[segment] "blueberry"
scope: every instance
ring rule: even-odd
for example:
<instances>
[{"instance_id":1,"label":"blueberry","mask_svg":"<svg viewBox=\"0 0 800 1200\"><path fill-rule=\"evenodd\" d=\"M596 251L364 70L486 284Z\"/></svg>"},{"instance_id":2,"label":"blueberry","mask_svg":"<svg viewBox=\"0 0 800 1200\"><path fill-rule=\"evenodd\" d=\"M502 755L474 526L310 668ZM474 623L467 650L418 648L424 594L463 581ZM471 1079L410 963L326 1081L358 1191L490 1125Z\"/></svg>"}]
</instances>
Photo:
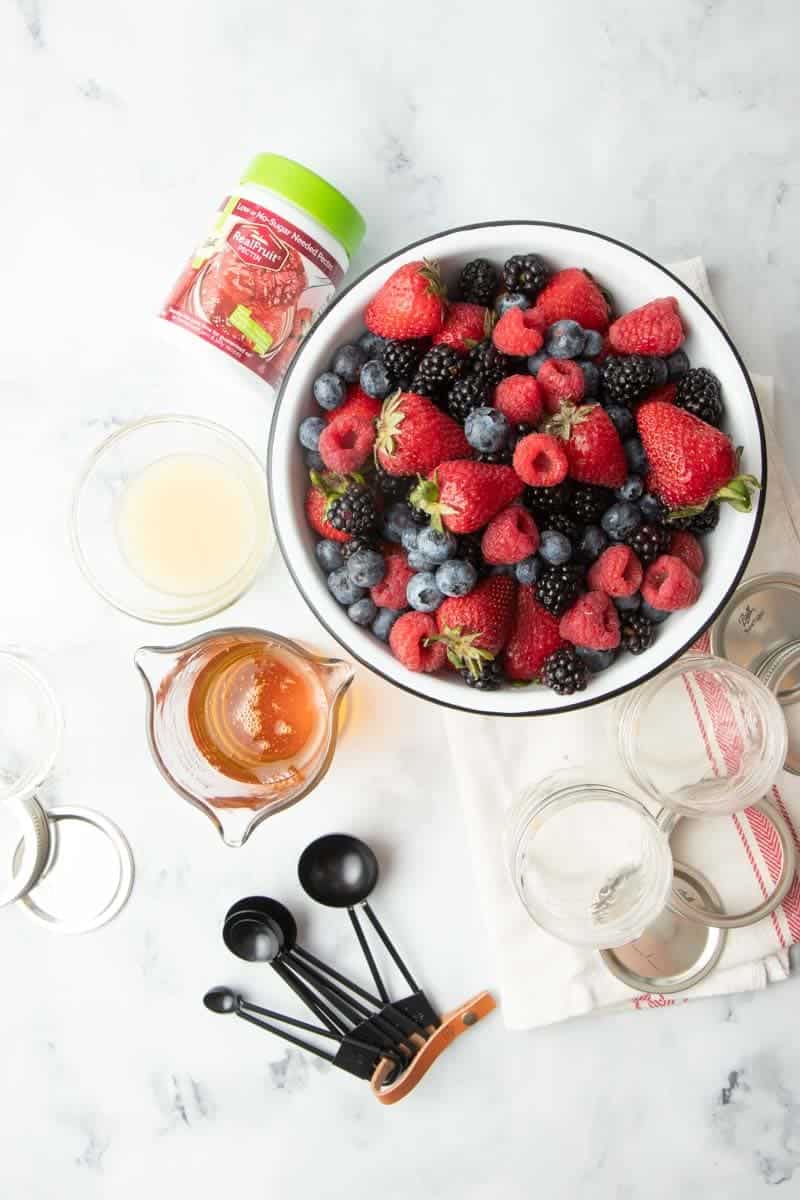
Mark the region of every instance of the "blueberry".
<instances>
[{"instance_id":1,"label":"blueberry","mask_svg":"<svg viewBox=\"0 0 800 1200\"><path fill-rule=\"evenodd\" d=\"M585 339L583 349L583 354L588 358L592 358L601 353L604 345L604 340L602 334L594 330L585 330Z\"/></svg>"},{"instance_id":2,"label":"blueberry","mask_svg":"<svg viewBox=\"0 0 800 1200\"><path fill-rule=\"evenodd\" d=\"M417 527L414 523L410 508L407 503L400 501L391 505L384 515L381 530L385 539L395 543L401 543L405 531L409 529L416 531Z\"/></svg>"},{"instance_id":3,"label":"blueberry","mask_svg":"<svg viewBox=\"0 0 800 1200\"><path fill-rule=\"evenodd\" d=\"M515 575L518 582L522 584L531 584L536 582L542 570L542 561L536 555L532 555L518 562L515 567Z\"/></svg>"},{"instance_id":4,"label":"blueberry","mask_svg":"<svg viewBox=\"0 0 800 1200\"><path fill-rule=\"evenodd\" d=\"M585 562L594 562L608 545L608 539L603 529L595 525L590 525L585 528L578 547L578 556Z\"/></svg>"},{"instance_id":5,"label":"blueberry","mask_svg":"<svg viewBox=\"0 0 800 1200\"><path fill-rule=\"evenodd\" d=\"M385 339L378 335L372 332L367 330L358 337L357 343L365 353L367 359L381 359L385 347Z\"/></svg>"},{"instance_id":6,"label":"blueberry","mask_svg":"<svg viewBox=\"0 0 800 1200\"><path fill-rule=\"evenodd\" d=\"M548 564L552 566L560 566L568 562L572 555L572 546L567 536L558 531L544 530L541 535L539 550L540 557Z\"/></svg>"},{"instance_id":7,"label":"blueberry","mask_svg":"<svg viewBox=\"0 0 800 1200\"><path fill-rule=\"evenodd\" d=\"M547 329L545 348L550 357L561 359L570 359L577 358L583 351L585 343L585 333L582 327L574 320L564 319L556 322Z\"/></svg>"},{"instance_id":8,"label":"blueberry","mask_svg":"<svg viewBox=\"0 0 800 1200\"><path fill-rule=\"evenodd\" d=\"M418 533L415 550L433 562L439 564L454 556L457 548L457 539L449 531L439 531L431 527L423 527Z\"/></svg>"},{"instance_id":9,"label":"blueberry","mask_svg":"<svg viewBox=\"0 0 800 1200\"><path fill-rule=\"evenodd\" d=\"M419 612L431 612L436 610L443 601L444 597L437 585L434 573L426 570L412 576L407 585L407 598L410 605Z\"/></svg>"},{"instance_id":10,"label":"blueberry","mask_svg":"<svg viewBox=\"0 0 800 1200\"><path fill-rule=\"evenodd\" d=\"M508 292L500 295L495 302L495 312L499 318L506 312L514 308L527 309L531 307L531 301L521 293Z\"/></svg>"},{"instance_id":11,"label":"blueberry","mask_svg":"<svg viewBox=\"0 0 800 1200\"><path fill-rule=\"evenodd\" d=\"M653 623L658 624L663 622L671 615L670 612L656 609L643 600L640 607L641 614L645 616Z\"/></svg>"},{"instance_id":12,"label":"blueberry","mask_svg":"<svg viewBox=\"0 0 800 1200\"><path fill-rule=\"evenodd\" d=\"M688 357L683 349L679 349L666 358L666 364L669 380L677 380L687 373L690 368L690 362Z\"/></svg>"},{"instance_id":13,"label":"blueberry","mask_svg":"<svg viewBox=\"0 0 800 1200\"><path fill-rule=\"evenodd\" d=\"M455 559L449 559L438 567L435 576L435 581L439 591L446 596L457 597L467 595L474 587L477 581L477 572L475 567L467 561Z\"/></svg>"},{"instance_id":14,"label":"blueberry","mask_svg":"<svg viewBox=\"0 0 800 1200\"><path fill-rule=\"evenodd\" d=\"M667 382L668 376L668 367L665 360L657 357L651 358L653 374L653 383L655 387L661 387Z\"/></svg>"},{"instance_id":15,"label":"blueberry","mask_svg":"<svg viewBox=\"0 0 800 1200\"><path fill-rule=\"evenodd\" d=\"M319 406L329 411L335 410L345 401L345 387L341 378L332 372L328 371L317 377L313 384L313 396Z\"/></svg>"},{"instance_id":16,"label":"blueberry","mask_svg":"<svg viewBox=\"0 0 800 1200\"><path fill-rule=\"evenodd\" d=\"M329 573L336 570L342 566L344 561L340 544L331 540L324 539L317 542L315 549L315 554L320 565L325 571Z\"/></svg>"},{"instance_id":17,"label":"blueberry","mask_svg":"<svg viewBox=\"0 0 800 1200\"><path fill-rule=\"evenodd\" d=\"M362 588L370 588L380 583L386 573L386 564L381 554L376 550L365 548L356 551L348 558L346 568L349 579L354 584Z\"/></svg>"},{"instance_id":18,"label":"blueberry","mask_svg":"<svg viewBox=\"0 0 800 1200\"><path fill-rule=\"evenodd\" d=\"M327 581L329 589L338 603L348 607L365 596L365 589L353 583L350 578L346 567L342 566L329 573Z\"/></svg>"},{"instance_id":19,"label":"blueberry","mask_svg":"<svg viewBox=\"0 0 800 1200\"><path fill-rule=\"evenodd\" d=\"M470 411L465 421L465 435L469 444L480 453L494 453L502 449L508 440L510 432L510 423L503 413L494 407L481 406Z\"/></svg>"},{"instance_id":20,"label":"blueberry","mask_svg":"<svg viewBox=\"0 0 800 1200\"><path fill-rule=\"evenodd\" d=\"M636 431L636 425L634 417L629 409L621 405L610 405L606 410L608 415L621 438L627 438L635 435Z\"/></svg>"},{"instance_id":21,"label":"blueberry","mask_svg":"<svg viewBox=\"0 0 800 1200\"><path fill-rule=\"evenodd\" d=\"M576 647L576 652L590 672L595 673L601 672L611 666L615 659L617 653L615 649L605 650L592 649L585 647Z\"/></svg>"},{"instance_id":22,"label":"blueberry","mask_svg":"<svg viewBox=\"0 0 800 1200\"><path fill-rule=\"evenodd\" d=\"M388 641L389 634L393 625L404 610L395 610L387 608L380 608L371 625L372 632L382 641Z\"/></svg>"},{"instance_id":23,"label":"blueberry","mask_svg":"<svg viewBox=\"0 0 800 1200\"><path fill-rule=\"evenodd\" d=\"M365 597L350 605L347 610L348 617L356 624L363 626L371 625L377 614L377 607L374 602L370 597Z\"/></svg>"},{"instance_id":24,"label":"blueberry","mask_svg":"<svg viewBox=\"0 0 800 1200\"><path fill-rule=\"evenodd\" d=\"M632 474L621 487L616 489L614 493L618 500L633 501L637 501L642 497L643 491L643 483L641 477Z\"/></svg>"},{"instance_id":25,"label":"blueberry","mask_svg":"<svg viewBox=\"0 0 800 1200\"><path fill-rule=\"evenodd\" d=\"M320 437L326 426L326 422L322 417L311 416L304 419L301 423L298 429L298 437L301 445L305 448L312 451L317 451Z\"/></svg>"},{"instance_id":26,"label":"blueberry","mask_svg":"<svg viewBox=\"0 0 800 1200\"><path fill-rule=\"evenodd\" d=\"M603 529L613 541L621 542L635 531L643 521L641 510L637 505L627 501L619 501L607 509L601 520L601 525Z\"/></svg>"},{"instance_id":27,"label":"blueberry","mask_svg":"<svg viewBox=\"0 0 800 1200\"><path fill-rule=\"evenodd\" d=\"M641 440L637 437L631 437L623 441L623 446L629 471L633 474L643 475L647 474L648 466L646 455Z\"/></svg>"},{"instance_id":28,"label":"blueberry","mask_svg":"<svg viewBox=\"0 0 800 1200\"><path fill-rule=\"evenodd\" d=\"M530 374L536 376L543 363L550 357L545 350L541 350L527 359L527 366Z\"/></svg>"},{"instance_id":29,"label":"blueberry","mask_svg":"<svg viewBox=\"0 0 800 1200\"><path fill-rule=\"evenodd\" d=\"M662 502L658 497L651 493L645 493L638 504L643 515L648 521L663 522L667 512L667 510Z\"/></svg>"},{"instance_id":30,"label":"blueberry","mask_svg":"<svg viewBox=\"0 0 800 1200\"><path fill-rule=\"evenodd\" d=\"M346 344L336 349L331 364L331 371L347 383L356 383L359 379L360 372L366 360L366 352L362 347L356 344Z\"/></svg>"},{"instance_id":31,"label":"blueberry","mask_svg":"<svg viewBox=\"0 0 800 1200\"><path fill-rule=\"evenodd\" d=\"M584 395L587 397L595 396L598 392L600 376L599 370L595 364L585 359L578 359L577 364L581 369L584 376Z\"/></svg>"},{"instance_id":32,"label":"blueberry","mask_svg":"<svg viewBox=\"0 0 800 1200\"><path fill-rule=\"evenodd\" d=\"M632 612L638 610L642 602L641 593L636 592L629 596L623 596L615 597L613 601L619 612Z\"/></svg>"},{"instance_id":33,"label":"blueberry","mask_svg":"<svg viewBox=\"0 0 800 1200\"><path fill-rule=\"evenodd\" d=\"M383 363L375 358L366 362L362 368L359 376L361 389L370 397L380 400L384 399L392 389L393 385L390 375Z\"/></svg>"},{"instance_id":34,"label":"blueberry","mask_svg":"<svg viewBox=\"0 0 800 1200\"><path fill-rule=\"evenodd\" d=\"M416 551L417 541L420 529L412 520L412 523L403 528L400 540L403 547L409 553Z\"/></svg>"},{"instance_id":35,"label":"blueberry","mask_svg":"<svg viewBox=\"0 0 800 1200\"><path fill-rule=\"evenodd\" d=\"M432 573L436 571L437 564L415 549L408 552L407 559L408 564L415 572Z\"/></svg>"},{"instance_id":36,"label":"blueberry","mask_svg":"<svg viewBox=\"0 0 800 1200\"><path fill-rule=\"evenodd\" d=\"M321 456L317 451L309 450L305 450L303 455L305 464L311 471L324 472L326 469L324 461Z\"/></svg>"}]
</instances>

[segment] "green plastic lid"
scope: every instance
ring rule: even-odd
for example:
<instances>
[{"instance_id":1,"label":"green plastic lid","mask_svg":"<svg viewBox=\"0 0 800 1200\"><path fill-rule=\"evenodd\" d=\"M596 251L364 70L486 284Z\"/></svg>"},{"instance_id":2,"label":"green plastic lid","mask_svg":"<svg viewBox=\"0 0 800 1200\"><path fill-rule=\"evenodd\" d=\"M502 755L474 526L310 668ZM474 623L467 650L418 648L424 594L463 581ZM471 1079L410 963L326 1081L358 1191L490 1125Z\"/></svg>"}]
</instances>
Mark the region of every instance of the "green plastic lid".
<instances>
[{"instance_id":1,"label":"green plastic lid","mask_svg":"<svg viewBox=\"0 0 800 1200\"><path fill-rule=\"evenodd\" d=\"M362 241L366 230L366 225L362 216L343 194L325 180L307 168L290 159L270 153L261 153L251 161L240 179L241 184L252 183L266 187L284 196L315 219L341 243L351 257Z\"/></svg>"}]
</instances>

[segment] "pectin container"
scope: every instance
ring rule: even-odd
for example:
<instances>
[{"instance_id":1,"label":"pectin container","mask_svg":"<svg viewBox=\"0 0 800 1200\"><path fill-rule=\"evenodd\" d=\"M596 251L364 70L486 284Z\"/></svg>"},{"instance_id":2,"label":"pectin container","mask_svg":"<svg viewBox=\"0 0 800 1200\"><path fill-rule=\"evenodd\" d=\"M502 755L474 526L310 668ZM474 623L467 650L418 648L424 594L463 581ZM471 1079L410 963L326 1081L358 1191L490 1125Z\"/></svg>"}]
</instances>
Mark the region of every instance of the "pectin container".
<instances>
[{"instance_id":1,"label":"pectin container","mask_svg":"<svg viewBox=\"0 0 800 1200\"><path fill-rule=\"evenodd\" d=\"M275 154L263 153L251 160L238 185L224 200L204 241L199 245L166 300L159 316L239 362L273 388L278 387L305 333L332 299L367 228L361 214L334 186L301 164Z\"/></svg>"}]
</instances>

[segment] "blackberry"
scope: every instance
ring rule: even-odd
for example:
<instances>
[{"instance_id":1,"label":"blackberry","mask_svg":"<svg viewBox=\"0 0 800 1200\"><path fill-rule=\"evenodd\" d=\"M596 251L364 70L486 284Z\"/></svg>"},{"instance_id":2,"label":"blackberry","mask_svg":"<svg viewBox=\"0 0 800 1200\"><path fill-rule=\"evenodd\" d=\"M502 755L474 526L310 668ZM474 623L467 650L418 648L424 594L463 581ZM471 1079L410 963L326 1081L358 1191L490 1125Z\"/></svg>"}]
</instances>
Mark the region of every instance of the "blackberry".
<instances>
[{"instance_id":1,"label":"blackberry","mask_svg":"<svg viewBox=\"0 0 800 1200\"><path fill-rule=\"evenodd\" d=\"M691 369L677 381L674 404L715 427L720 427L723 415L723 407L721 387L718 379L710 370L701 367Z\"/></svg>"},{"instance_id":2,"label":"blackberry","mask_svg":"<svg viewBox=\"0 0 800 1200\"><path fill-rule=\"evenodd\" d=\"M454 419L463 424L472 410L485 405L489 404L489 386L484 378L478 375L470 375L457 381L450 390L447 397L447 410Z\"/></svg>"},{"instance_id":3,"label":"blackberry","mask_svg":"<svg viewBox=\"0 0 800 1200\"><path fill-rule=\"evenodd\" d=\"M464 359L453 347L446 345L437 345L428 350L420 361L412 383L412 390L424 395L433 395L445 389L460 378L464 369Z\"/></svg>"},{"instance_id":4,"label":"blackberry","mask_svg":"<svg viewBox=\"0 0 800 1200\"><path fill-rule=\"evenodd\" d=\"M488 387L496 386L501 380L514 371L512 361L505 355L496 349L491 340L484 340L470 350L468 354L468 369L470 374L482 378Z\"/></svg>"},{"instance_id":5,"label":"blackberry","mask_svg":"<svg viewBox=\"0 0 800 1200\"><path fill-rule=\"evenodd\" d=\"M608 357L601 367L601 382L605 404L617 404L629 407L657 385L659 375L652 359L642 356L633 355L625 357Z\"/></svg>"},{"instance_id":6,"label":"blackberry","mask_svg":"<svg viewBox=\"0 0 800 1200\"><path fill-rule=\"evenodd\" d=\"M582 524L587 525L598 524L603 514L613 503L613 494L610 489L597 485L582 483L574 485L568 508L569 514Z\"/></svg>"},{"instance_id":7,"label":"blackberry","mask_svg":"<svg viewBox=\"0 0 800 1200\"><path fill-rule=\"evenodd\" d=\"M474 675L468 667L461 668L459 673L467 685L478 690L495 690L501 686L504 681L504 677L499 662L495 659L483 660L479 674Z\"/></svg>"},{"instance_id":8,"label":"blackberry","mask_svg":"<svg viewBox=\"0 0 800 1200\"><path fill-rule=\"evenodd\" d=\"M373 496L363 483L351 482L342 495L333 499L328 508L326 516L330 524L337 530L355 535L364 534L373 529L377 518Z\"/></svg>"},{"instance_id":9,"label":"blackberry","mask_svg":"<svg viewBox=\"0 0 800 1200\"><path fill-rule=\"evenodd\" d=\"M506 290L510 292L523 294L529 299L534 300L550 277L551 272L548 266L540 256L534 253L523 255L514 255L505 262L503 269L503 280Z\"/></svg>"},{"instance_id":10,"label":"blackberry","mask_svg":"<svg viewBox=\"0 0 800 1200\"><path fill-rule=\"evenodd\" d=\"M462 535L459 539L457 551L455 557L459 559L470 563L476 570L480 578L486 575L488 568L483 558L481 547L481 533L466 535Z\"/></svg>"},{"instance_id":11,"label":"blackberry","mask_svg":"<svg viewBox=\"0 0 800 1200\"><path fill-rule=\"evenodd\" d=\"M718 503L712 502L701 512L691 517L686 527L691 533L702 536L714 531L719 521L720 508Z\"/></svg>"},{"instance_id":12,"label":"blackberry","mask_svg":"<svg viewBox=\"0 0 800 1200\"><path fill-rule=\"evenodd\" d=\"M577 597L582 587L582 573L580 569L570 565L550 566L542 572L537 583L537 595L540 602L553 615L560 616L573 602Z\"/></svg>"},{"instance_id":13,"label":"blackberry","mask_svg":"<svg viewBox=\"0 0 800 1200\"><path fill-rule=\"evenodd\" d=\"M417 340L388 340L385 345L383 353L383 364L394 386L405 390L409 387L425 348L425 343Z\"/></svg>"},{"instance_id":14,"label":"blackberry","mask_svg":"<svg viewBox=\"0 0 800 1200\"><path fill-rule=\"evenodd\" d=\"M397 476L389 474L380 465L376 465L374 477L375 485L387 501L392 502L406 500L410 490L417 483L416 476Z\"/></svg>"},{"instance_id":15,"label":"blackberry","mask_svg":"<svg viewBox=\"0 0 800 1200\"><path fill-rule=\"evenodd\" d=\"M571 515L564 513L554 513L541 520L541 532L547 530L560 532L567 537L572 544L576 545L580 537L580 530L578 525Z\"/></svg>"},{"instance_id":16,"label":"blackberry","mask_svg":"<svg viewBox=\"0 0 800 1200\"><path fill-rule=\"evenodd\" d=\"M498 272L494 265L486 259L478 258L467 263L461 272L458 283L458 292L462 300L488 307L492 305L493 299L498 286L499 278Z\"/></svg>"},{"instance_id":17,"label":"blackberry","mask_svg":"<svg viewBox=\"0 0 800 1200\"><path fill-rule=\"evenodd\" d=\"M542 683L560 695L570 695L586 688L589 678L589 670L572 645L557 650L547 657L543 665L541 676Z\"/></svg>"},{"instance_id":18,"label":"blackberry","mask_svg":"<svg viewBox=\"0 0 800 1200\"><path fill-rule=\"evenodd\" d=\"M568 478L561 483L548 487L527 486L523 495L524 502L533 512L537 518L537 523L540 516L544 518L549 514L562 513L568 510L575 485Z\"/></svg>"},{"instance_id":19,"label":"blackberry","mask_svg":"<svg viewBox=\"0 0 800 1200\"><path fill-rule=\"evenodd\" d=\"M643 522L634 531L624 538L625 543L632 549L643 565L647 565L663 554L668 553L671 537L671 531L664 526L651 522Z\"/></svg>"},{"instance_id":20,"label":"blackberry","mask_svg":"<svg viewBox=\"0 0 800 1200\"><path fill-rule=\"evenodd\" d=\"M631 653L635 655L642 653L652 645L655 633L653 624L647 617L638 612L623 613L620 625L620 631L621 645Z\"/></svg>"},{"instance_id":21,"label":"blackberry","mask_svg":"<svg viewBox=\"0 0 800 1200\"><path fill-rule=\"evenodd\" d=\"M352 555L360 550L378 550L380 547L380 541L376 536L367 534L367 535L362 534L351 538L349 542L340 544L339 548L342 556L345 560L349 559Z\"/></svg>"}]
</instances>

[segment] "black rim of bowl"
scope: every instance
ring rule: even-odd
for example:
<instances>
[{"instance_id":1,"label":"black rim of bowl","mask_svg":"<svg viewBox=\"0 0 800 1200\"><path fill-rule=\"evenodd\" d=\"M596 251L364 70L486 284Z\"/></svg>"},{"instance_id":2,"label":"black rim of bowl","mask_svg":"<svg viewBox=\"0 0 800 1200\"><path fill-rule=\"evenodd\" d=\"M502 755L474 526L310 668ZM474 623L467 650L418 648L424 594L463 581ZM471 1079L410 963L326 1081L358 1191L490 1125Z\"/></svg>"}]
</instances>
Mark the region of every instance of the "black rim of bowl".
<instances>
[{"instance_id":1,"label":"black rim of bowl","mask_svg":"<svg viewBox=\"0 0 800 1200\"><path fill-rule=\"evenodd\" d=\"M276 425L285 389L308 344L301 345L290 365L275 399L269 437L267 459L267 481L274 528L282 557L297 588L307 605L326 630L351 657L387 682L423 700L452 710L486 716L515 718L549 716L572 712L607 702L648 681L685 653L713 624L736 589L749 563L760 529L764 509L768 469L765 432L759 404L747 369L735 345L719 320L700 297L678 277L652 257L620 240L587 228L549 221L517 219L473 223L449 228L416 240L384 257L363 272L337 296L314 327L311 337L315 336L345 297L367 277L383 266L419 247L452 234L502 227L554 228L589 236L621 248L655 267L668 279L693 298L719 332L735 359L749 392L758 428L762 463L761 487L758 492L752 532L744 555L734 578L711 615L682 646L659 664L633 681L596 697L578 698L566 705L513 712L499 712L474 705L456 703L431 696L386 674L376 665L357 654L329 624L308 596L291 562L283 541L273 489L271 468Z\"/></svg>"}]
</instances>

